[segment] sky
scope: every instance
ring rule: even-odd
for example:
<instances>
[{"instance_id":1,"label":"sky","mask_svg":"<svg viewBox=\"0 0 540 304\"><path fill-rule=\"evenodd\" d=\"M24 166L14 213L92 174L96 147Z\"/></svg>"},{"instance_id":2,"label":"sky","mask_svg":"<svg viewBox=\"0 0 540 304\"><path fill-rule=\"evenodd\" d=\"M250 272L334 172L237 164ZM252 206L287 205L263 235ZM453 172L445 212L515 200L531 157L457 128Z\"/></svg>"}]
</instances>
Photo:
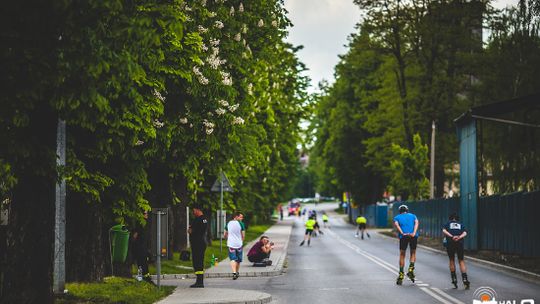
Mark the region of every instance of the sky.
<instances>
[{"instance_id":1,"label":"sky","mask_svg":"<svg viewBox=\"0 0 540 304\"><path fill-rule=\"evenodd\" d=\"M289 13L288 17L294 25L289 31L288 41L295 45L303 45L304 49L298 52L299 58L308 68L307 74L311 80L310 92L315 92L319 82L324 79L333 82L334 67L339 61L338 55L346 53L347 36L356 31L355 26L360 20L360 10L358 6L353 4L353 0L285 0L285 7ZM495 0L493 5L498 8L516 4L519 0Z\"/></svg>"}]
</instances>

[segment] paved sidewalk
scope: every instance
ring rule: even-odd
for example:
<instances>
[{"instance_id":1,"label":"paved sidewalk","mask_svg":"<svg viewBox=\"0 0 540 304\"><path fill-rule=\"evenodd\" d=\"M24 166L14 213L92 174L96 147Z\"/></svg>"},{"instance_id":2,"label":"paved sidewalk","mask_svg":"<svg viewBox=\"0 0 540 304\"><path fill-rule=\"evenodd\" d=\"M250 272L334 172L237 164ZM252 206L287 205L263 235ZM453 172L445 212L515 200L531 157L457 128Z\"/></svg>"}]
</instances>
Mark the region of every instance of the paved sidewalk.
<instances>
[{"instance_id":1,"label":"paved sidewalk","mask_svg":"<svg viewBox=\"0 0 540 304\"><path fill-rule=\"evenodd\" d=\"M270 303L272 299L271 295L261 292L234 289L212 288L207 287L194 289L188 287L184 284L180 284L172 294L157 304L190 303L247 303L251 304L266 303ZM251 263L247 260L247 253L253 244L259 240L257 239L244 246L244 257L240 269L240 277L274 276L279 275L283 272L284 263L286 259L287 251L294 221L294 217L279 222L268 229L264 234L268 236L275 243L270 258L273 262L272 266L262 267L253 267ZM232 271L230 265L230 260L227 259L220 262L217 266L205 270L205 278L217 278L232 277ZM177 285L178 281L194 277L191 275L162 275L162 285ZM223 250L228 250L225 246Z\"/></svg>"}]
</instances>

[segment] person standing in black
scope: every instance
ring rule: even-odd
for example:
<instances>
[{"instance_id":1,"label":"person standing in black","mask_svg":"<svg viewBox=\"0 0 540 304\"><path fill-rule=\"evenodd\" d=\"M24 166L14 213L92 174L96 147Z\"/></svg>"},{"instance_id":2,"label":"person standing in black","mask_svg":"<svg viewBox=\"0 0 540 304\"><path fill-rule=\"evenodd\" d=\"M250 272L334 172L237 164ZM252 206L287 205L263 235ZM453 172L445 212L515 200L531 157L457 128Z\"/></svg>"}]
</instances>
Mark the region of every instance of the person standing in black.
<instances>
[{"instance_id":1,"label":"person standing in black","mask_svg":"<svg viewBox=\"0 0 540 304\"><path fill-rule=\"evenodd\" d=\"M207 244L205 239L208 222L204 215L202 210L200 206L196 205L192 207L194 218L190 226L188 231L190 235L190 242L192 250L192 259L194 271L196 275L196 283L190 286L192 288L204 288L203 279L204 281L204 257Z\"/></svg>"},{"instance_id":2,"label":"person standing in black","mask_svg":"<svg viewBox=\"0 0 540 304\"><path fill-rule=\"evenodd\" d=\"M470 283L468 279L466 266L464 259L464 247L463 240L467 235L465 227L459 220L457 213L453 213L449 218L449 221L442 227L442 231L445 237L447 253L449 258L449 266L451 274L452 283L454 288L458 288L457 283L457 279L455 263L455 257L457 254L460 269L462 276L463 283L466 289L470 289Z\"/></svg>"},{"instance_id":3,"label":"person standing in black","mask_svg":"<svg viewBox=\"0 0 540 304\"><path fill-rule=\"evenodd\" d=\"M149 251L149 247L147 235L146 230L148 227L148 211L143 211L143 217L145 224L136 228L133 232L132 237L132 252L143 279L144 280L150 283L153 283L150 276L148 264L149 260L151 256Z\"/></svg>"}]
</instances>

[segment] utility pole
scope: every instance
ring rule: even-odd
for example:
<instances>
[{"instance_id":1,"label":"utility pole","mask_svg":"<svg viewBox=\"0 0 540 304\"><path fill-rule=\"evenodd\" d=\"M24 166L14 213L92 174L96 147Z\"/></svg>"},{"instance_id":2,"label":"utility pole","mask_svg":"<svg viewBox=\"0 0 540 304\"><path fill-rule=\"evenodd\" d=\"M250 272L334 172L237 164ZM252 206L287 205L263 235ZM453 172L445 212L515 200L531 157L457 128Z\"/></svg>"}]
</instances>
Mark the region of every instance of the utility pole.
<instances>
[{"instance_id":1,"label":"utility pole","mask_svg":"<svg viewBox=\"0 0 540 304\"><path fill-rule=\"evenodd\" d=\"M66 216L65 212L66 198L66 183L64 177L56 185L55 212L55 228L54 251L53 293L57 294L63 294L65 287L65 232ZM60 119L59 118L57 126L57 148L56 152L57 158L57 167L64 167L66 163L66 122Z\"/></svg>"},{"instance_id":2,"label":"utility pole","mask_svg":"<svg viewBox=\"0 0 540 304\"><path fill-rule=\"evenodd\" d=\"M434 119L432 122L431 148L430 167L430 199L434 199L434 191L435 171L435 145L436 125Z\"/></svg>"}]
</instances>

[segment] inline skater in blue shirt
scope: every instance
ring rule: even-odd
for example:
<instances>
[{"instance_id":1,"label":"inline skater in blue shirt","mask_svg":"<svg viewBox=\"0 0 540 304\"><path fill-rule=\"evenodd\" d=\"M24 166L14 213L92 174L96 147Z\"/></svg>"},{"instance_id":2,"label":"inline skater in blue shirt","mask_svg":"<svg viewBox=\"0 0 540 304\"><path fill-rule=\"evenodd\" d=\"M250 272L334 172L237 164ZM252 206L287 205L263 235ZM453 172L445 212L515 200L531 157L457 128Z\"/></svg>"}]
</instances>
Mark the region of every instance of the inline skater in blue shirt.
<instances>
[{"instance_id":1,"label":"inline skater in blue shirt","mask_svg":"<svg viewBox=\"0 0 540 304\"><path fill-rule=\"evenodd\" d=\"M455 265L455 255L457 254L459 264L463 282L466 289L470 289L470 283L467 276L466 267L464 259L464 249L463 238L466 238L467 233L463 224L459 222L459 216L455 213L449 216L449 221L442 227L442 231L446 239L446 247L449 260L449 266L451 274L452 283L454 288L458 288L457 283L457 279Z\"/></svg>"},{"instance_id":2,"label":"inline skater in blue shirt","mask_svg":"<svg viewBox=\"0 0 540 304\"><path fill-rule=\"evenodd\" d=\"M407 274L408 278L414 283L415 279L414 266L416 259L416 253L418 234L418 230L419 222L417 218L414 214L408 212L408 207L405 205L400 205L399 210L400 214L394 217L394 224L397 230L400 241L400 252L399 265L400 269L396 284L401 285L404 278L404 266L407 247L410 247L410 263Z\"/></svg>"}]
</instances>

